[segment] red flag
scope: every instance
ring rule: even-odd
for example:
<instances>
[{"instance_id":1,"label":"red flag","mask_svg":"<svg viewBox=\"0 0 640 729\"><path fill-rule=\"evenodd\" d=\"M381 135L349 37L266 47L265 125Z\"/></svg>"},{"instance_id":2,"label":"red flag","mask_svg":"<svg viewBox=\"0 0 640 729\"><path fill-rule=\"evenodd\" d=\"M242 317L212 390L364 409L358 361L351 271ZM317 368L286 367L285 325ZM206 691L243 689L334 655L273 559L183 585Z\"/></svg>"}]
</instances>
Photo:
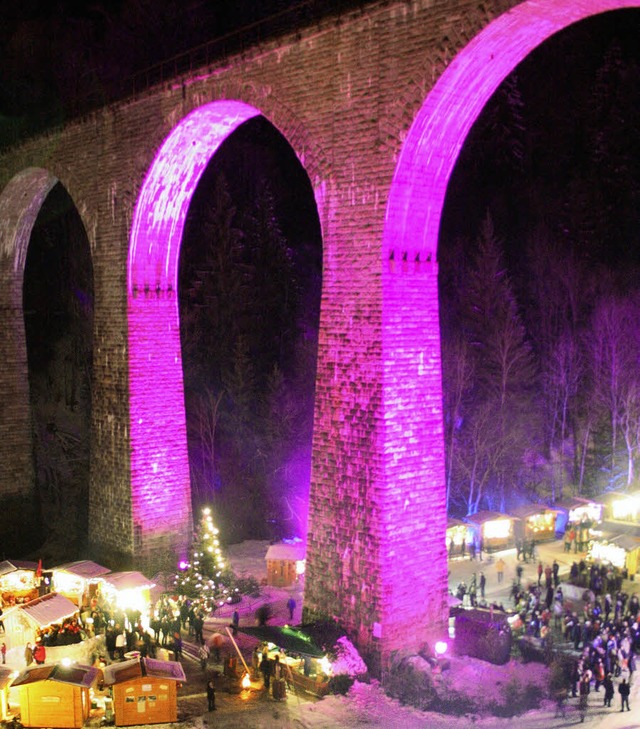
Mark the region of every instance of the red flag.
<instances>
[{"instance_id":1,"label":"red flag","mask_svg":"<svg viewBox=\"0 0 640 729\"><path fill-rule=\"evenodd\" d=\"M36 578L40 578L42 575L42 561L43 560L39 559L35 575Z\"/></svg>"}]
</instances>

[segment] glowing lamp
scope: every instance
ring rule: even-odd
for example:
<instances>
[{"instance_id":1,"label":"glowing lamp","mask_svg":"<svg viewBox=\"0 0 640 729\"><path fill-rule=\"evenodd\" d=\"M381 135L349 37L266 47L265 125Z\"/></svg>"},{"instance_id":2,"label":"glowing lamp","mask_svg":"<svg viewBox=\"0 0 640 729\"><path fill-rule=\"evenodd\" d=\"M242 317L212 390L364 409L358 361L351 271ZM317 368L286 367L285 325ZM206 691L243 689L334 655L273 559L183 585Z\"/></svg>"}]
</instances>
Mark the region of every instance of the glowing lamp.
<instances>
[{"instance_id":1,"label":"glowing lamp","mask_svg":"<svg viewBox=\"0 0 640 729\"><path fill-rule=\"evenodd\" d=\"M435 652L437 656L441 656L445 654L448 648L447 642L443 641L437 641L434 646Z\"/></svg>"},{"instance_id":2,"label":"glowing lamp","mask_svg":"<svg viewBox=\"0 0 640 729\"><path fill-rule=\"evenodd\" d=\"M189 564L187 561L183 560L182 559L179 563L179 569L181 570L185 570L188 568Z\"/></svg>"},{"instance_id":3,"label":"glowing lamp","mask_svg":"<svg viewBox=\"0 0 640 729\"><path fill-rule=\"evenodd\" d=\"M63 665L66 667L70 666L72 664L72 660L70 658L66 657L63 657L61 661L62 665Z\"/></svg>"},{"instance_id":4,"label":"glowing lamp","mask_svg":"<svg viewBox=\"0 0 640 729\"><path fill-rule=\"evenodd\" d=\"M509 537L511 530L511 522L507 519L498 519L500 520L487 521L484 525L484 536L488 539L501 539Z\"/></svg>"}]
</instances>

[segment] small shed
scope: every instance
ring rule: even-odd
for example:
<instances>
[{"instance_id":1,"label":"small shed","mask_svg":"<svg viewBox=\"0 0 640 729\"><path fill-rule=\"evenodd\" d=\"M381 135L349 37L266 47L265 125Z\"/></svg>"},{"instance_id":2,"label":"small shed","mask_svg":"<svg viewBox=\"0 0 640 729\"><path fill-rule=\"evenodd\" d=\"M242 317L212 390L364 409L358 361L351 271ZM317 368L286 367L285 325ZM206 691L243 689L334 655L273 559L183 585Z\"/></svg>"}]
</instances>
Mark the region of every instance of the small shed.
<instances>
[{"instance_id":1,"label":"small shed","mask_svg":"<svg viewBox=\"0 0 640 729\"><path fill-rule=\"evenodd\" d=\"M558 511L556 519L556 533L563 533L569 524L578 525L584 523L592 525L599 523L603 517L603 505L593 500L573 496L561 500L554 503L554 508Z\"/></svg>"},{"instance_id":2,"label":"small shed","mask_svg":"<svg viewBox=\"0 0 640 729\"><path fill-rule=\"evenodd\" d=\"M610 563L619 568L626 570L630 578L640 571L640 526L636 527L631 526L627 527L611 522L605 522L601 531L595 532L590 544L589 555L591 559Z\"/></svg>"},{"instance_id":3,"label":"small shed","mask_svg":"<svg viewBox=\"0 0 640 729\"><path fill-rule=\"evenodd\" d=\"M447 555L451 558L462 556L467 552L468 546L474 537L472 527L468 524L456 518L449 517L447 521L446 534Z\"/></svg>"},{"instance_id":4,"label":"small shed","mask_svg":"<svg viewBox=\"0 0 640 729\"><path fill-rule=\"evenodd\" d=\"M5 665L0 665L0 720L3 721L9 717L9 688L13 680L14 676L13 670Z\"/></svg>"},{"instance_id":5,"label":"small shed","mask_svg":"<svg viewBox=\"0 0 640 729\"><path fill-rule=\"evenodd\" d=\"M603 519L630 524L640 524L640 492L632 493L631 494L619 491L611 491L600 495L595 500L603 506Z\"/></svg>"},{"instance_id":6,"label":"small shed","mask_svg":"<svg viewBox=\"0 0 640 729\"><path fill-rule=\"evenodd\" d=\"M556 521L558 511L557 509L538 504L527 504L513 510L512 514L516 519L514 526L514 532L517 540L524 540L529 543L532 539L536 543L555 539Z\"/></svg>"},{"instance_id":7,"label":"small shed","mask_svg":"<svg viewBox=\"0 0 640 729\"><path fill-rule=\"evenodd\" d=\"M267 584L272 586L285 587L296 583L299 577L304 573L306 550L306 545L302 542L295 541L277 543L269 546L265 557L267 565Z\"/></svg>"},{"instance_id":8,"label":"small shed","mask_svg":"<svg viewBox=\"0 0 640 729\"><path fill-rule=\"evenodd\" d=\"M107 665L104 670L104 685L110 687L113 699L115 726L124 726L177 722L177 687L187 680L181 664L176 661L164 661L148 658L136 658L130 660Z\"/></svg>"},{"instance_id":9,"label":"small shed","mask_svg":"<svg viewBox=\"0 0 640 729\"><path fill-rule=\"evenodd\" d=\"M0 605L11 605L24 603L38 597L40 579L37 575L38 563L30 561L18 560L5 560L0 563Z\"/></svg>"},{"instance_id":10,"label":"small shed","mask_svg":"<svg viewBox=\"0 0 640 729\"><path fill-rule=\"evenodd\" d=\"M151 590L156 584L139 571L126 571L109 573L103 577L102 589L106 598L123 611L139 611L143 619L143 625L147 628L148 616L151 603Z\"/></svg>"},{"instance_id":11,"label":"small shed","mask_svg":"<svg viewBox=\"0 0 640 729\"><path fill-rule=\"evenodd\" d=\"M469 523L474 529L476 533L476 537L481 539L483 544L483 549L488 552L501 550L511 548L515 546L514 527L515 517L510 516L502 513L485 510L465 517L465 521Z\"/></svg>"},{"instance_id":12,"label":"small shed","mask_svg":"<svg viewBox=\"0 0 640 729\"><path fill-rule=\"evenodd\" d=\"M25 668L13 682L13 688L18 687L20 699L20 720L24 727L44 727L81 729L89 717L91 708L90 689L96 683L100 670L94 667L74 664L68 666L61 664L52 664Z\"/></svg>"},{"instance_id":13,"label":"small shed","mask_svg":"<svg viewBox=\"0 0 640 729\"><path fill-rule=\"evenodd\" d=\"M50 570L52 574L53 588L56 592L63 595L76 603L79 608L90 605L91 599L95 597L103 578L110 573L110 569L89 560L81 560L63 564Z\"/></svg>"},{"instance_id":14,"label":"small shed","mask_svg":"<svg viewBox=\"0 0 640 729\"><path fill-rule=\"evenodd\" d=\"M36 637L41 630L53 624L62 623L65 619L77 614L78 610L77 606L64 596L52 592L28 603L15 606L4 611L5 637L8 650L17 649L22 652L27 642L34 643Z\"/></svg>"}]
</instances>

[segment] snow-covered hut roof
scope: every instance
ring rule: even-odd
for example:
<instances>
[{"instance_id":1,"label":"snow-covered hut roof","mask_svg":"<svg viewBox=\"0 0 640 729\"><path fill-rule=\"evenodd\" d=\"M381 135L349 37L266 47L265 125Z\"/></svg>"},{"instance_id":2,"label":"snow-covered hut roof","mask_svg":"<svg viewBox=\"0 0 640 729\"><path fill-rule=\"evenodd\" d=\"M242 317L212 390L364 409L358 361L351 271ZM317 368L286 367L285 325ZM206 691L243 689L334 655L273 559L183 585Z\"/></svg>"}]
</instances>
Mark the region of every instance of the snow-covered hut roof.
<instances>
[{"instance_id":1,"label":"snow-covered hut roof","mask_svg":"<svg viewBox=\"0 0 640 729\"><path fill-rule=\"evenodd\" d=\"M306 546L303 542L289 543L283 543L277 543L269 546L265 558L266 561L277 560L300 561L305 560L306 552Z\"/></svg>"}]
</instances>

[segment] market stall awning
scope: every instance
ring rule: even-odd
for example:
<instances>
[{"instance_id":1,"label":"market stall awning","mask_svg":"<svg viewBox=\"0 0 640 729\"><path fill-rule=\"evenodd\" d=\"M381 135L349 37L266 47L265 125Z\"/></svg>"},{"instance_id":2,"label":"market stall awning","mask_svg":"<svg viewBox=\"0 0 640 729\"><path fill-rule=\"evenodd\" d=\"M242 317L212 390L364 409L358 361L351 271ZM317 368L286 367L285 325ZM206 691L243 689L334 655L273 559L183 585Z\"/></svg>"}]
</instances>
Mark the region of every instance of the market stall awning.
<instances>
[{"instance_id":1,"label":"market stall awning","mask_svg":"<svg viewBox=\"0 0 640 729\"><path fill-rule=\"evenodd\" d=\"M252 636L261 641L269 642L284 650L293 652L317 658L323 657L326 652L316 645L310 637L304 632L285 626L266 626L246 627L238 626L239 631Z\"/></svg>"},{"instance_id":2,"label":"market stall awning","mask_svg":"<svg viewBox=\"0 0 640 729\"><path fill-rule=\"evenodd\" d=\"M117 590L122 591L137 588L151 588L155 586L155 583L147 578L141 573L136 571L128 571L126 572L115 572L104 576L103 580Z\"/></svg>"},{"instance_id":3,"label":"market stall awning","mask_svg":"<svg viewBox=\"0 0 640 729\"><path fill-rule=\"evenodd\" d=\"M55 623L61 623L64 619L73 616L78 610L77 605L62 595L55 593L51 593L30 602L24 605L19 606L20 610L41 627L45 627Z\"/></svg>"},{"instance_id":4,"label":"market stall awning","mask_svg":"<svg viewBox=\"0 0 640 729\"><path fill-rule=\"evenodd\" d=\"M93 579L104 576L112 571L108 568L89 560L81 560L63 564L52 569L52 571L63 571L74 575L83 579Z\"/></svg>"},{"instance_id":5,"label":"market stall awning","mask_svg":"<svg viewBox=\"0 0 640 729\"><path fill-rule=\"evenodd\" d=\"M0 577L6 574L19 570L33 571L35 572L38 566L37 562L18 560L5 560L0 563Z\"/></svg>"}]
</instances>

